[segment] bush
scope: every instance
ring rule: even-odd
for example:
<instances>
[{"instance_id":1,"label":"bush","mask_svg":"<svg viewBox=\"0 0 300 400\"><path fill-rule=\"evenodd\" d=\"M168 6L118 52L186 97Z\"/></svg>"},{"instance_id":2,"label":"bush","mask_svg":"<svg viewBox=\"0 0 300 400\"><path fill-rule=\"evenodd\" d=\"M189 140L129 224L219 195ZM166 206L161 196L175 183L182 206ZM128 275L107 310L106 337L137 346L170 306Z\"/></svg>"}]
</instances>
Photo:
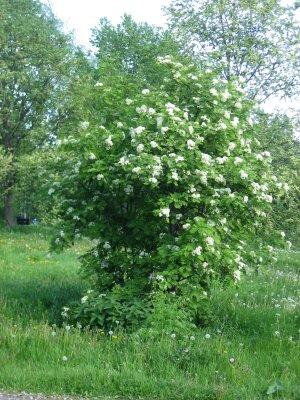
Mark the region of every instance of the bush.
<instances>
[{"instance_id":1,"label":"bush","mask_svg":"<svg viewBox=\"0 0 300 400\"><path fill-rule=\"evenodd\" d=\"M259 142L253 139L253 129L250 116L251 104L245 100L239 81L225 82L209 70L201 72L193 65L183 65L174 61L169 57L159 58L165 84L158 89L146 88L132 99L119 97L119 119L108 119L105 126L100 126L91 119L80 124L77 133L62 142L60 150L70 166L48 192L61 197L60 212L64 221L54 242L59 248L68 245L75 237L85 236L93 241L92 249L82 257L83 269L97 295L106 294L101 299L94 297L82 305L79 312L75 313L78 320L90 325L94 307L100 316L92 322L105 329L113 318L124 320L124 326L144 317L151 308L153 298L158 292L176 298L180 308L187 310L194 322L201 321L202 302L208 297L212 281L219 280L225 283L239 282L243 273L249 273L270 261L273 247L262 242L268 238L271 245L278 245L285 235L273 231L268 215L272 210L273 198L284 195L287 186L272 175L270 168L271 156L269 151L259 151ZM105 83L97 84L103 107L109 107L111 93L116 97L115 82ZM132 321L125 316L132 311ZM142 304L150 304L144 310Z\"/></svg>"}]
</instances>

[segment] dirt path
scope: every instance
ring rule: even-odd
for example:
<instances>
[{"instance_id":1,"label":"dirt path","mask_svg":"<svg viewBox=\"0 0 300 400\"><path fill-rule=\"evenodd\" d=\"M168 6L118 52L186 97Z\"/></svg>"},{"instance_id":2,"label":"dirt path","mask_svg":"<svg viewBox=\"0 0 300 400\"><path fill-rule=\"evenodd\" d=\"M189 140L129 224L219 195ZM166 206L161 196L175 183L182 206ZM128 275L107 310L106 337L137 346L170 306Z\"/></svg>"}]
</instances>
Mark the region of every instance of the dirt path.
<instances>
[{"instance_id":1,"label":"dirt path","mask_svg":"<svg viewBox=\"0 0 300 400\"><path fill-rule=\"evenodd\" d=\"M0 392L0 400L126 400L126 398L118 396L114 397L89 397L88 399L85 397L80 397L58 396L46 396L42 394L29 394L25 392L17 393L13 393L9 394L9 393Z\"/></svg>"},{"instance_id":2,"label":"dirt path","mask_svg":"<svg viewBox=\"0 0 300 400\"><path fill-rule=\"evenodd\" d=\"M53 396L47 397L41 394L33 395L26 393L23 392L19 394L12 394L4 393L0 392L0 400L73 400L69 397L63 396L64 397L58 396ZM78 397L76 400L80 400Z\"/></svg>"}]
</instances>

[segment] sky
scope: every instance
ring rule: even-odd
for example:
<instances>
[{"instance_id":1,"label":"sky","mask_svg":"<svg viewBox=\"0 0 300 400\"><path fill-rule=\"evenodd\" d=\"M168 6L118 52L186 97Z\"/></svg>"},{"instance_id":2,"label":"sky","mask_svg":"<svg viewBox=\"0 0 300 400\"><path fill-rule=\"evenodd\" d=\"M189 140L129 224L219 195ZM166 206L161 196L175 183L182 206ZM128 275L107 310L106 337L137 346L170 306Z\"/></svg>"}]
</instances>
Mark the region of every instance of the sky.
<instances>
[{"instance_id":1,"label":"sky","mask_svg":"<svg viewBox=\"0 0 300 400\"><path fill-rule=\"evenodd\" d=\"M107 17L113 24L117 24L125 13L132 15L134 19L140 22L146 22L157 25L162 26L166 25L166 19L161 8L171 2L168 0L82 0L43 0L43 2L50 5L56 16L64 22L65 29L74 33L76 42L90 49L89 39L90 37L90 29L98 25L100 17Z\"/></svg>"},{"instance_id":2,"label":"sky","mask_svg":"<svg viewBox=\"0 0 300 400\"><path fill-rule=\"evenodd\" d=\"M76 42L88 49L92 49L89 41L91 34L91 29L97 25L101 17L107 17L113 24L117 24L125 13L132 15L134 19L140 22L146 22L161 26L166 26L166 20L162 8L170 3L171 0L41 0L46 4L50 5L54 13L64 24L64 28L66 32L73 32ZM284 101L276 98L272 98L266 103L264 108L267 112L271 112L277 109L285 111L291 108L295 108L299 109L300 99ZM294 0L282 0L282 4L289 5L294 4ZM300 22L300 8L298 13Z\"/></svg>"}]
</instances>

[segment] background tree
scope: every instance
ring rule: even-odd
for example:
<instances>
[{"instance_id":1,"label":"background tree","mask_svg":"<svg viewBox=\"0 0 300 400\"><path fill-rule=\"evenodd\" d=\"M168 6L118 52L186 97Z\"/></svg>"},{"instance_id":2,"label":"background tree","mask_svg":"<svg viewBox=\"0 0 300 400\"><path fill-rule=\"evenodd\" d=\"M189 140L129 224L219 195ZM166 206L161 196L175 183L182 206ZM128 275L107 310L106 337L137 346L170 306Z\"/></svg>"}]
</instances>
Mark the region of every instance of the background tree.
<instances>
[{"instance_id":1,"label":"background tree","mask_svg":"<svg viewBox=\"0 0 300 400\"><path fill-rule=\"evenodd\" d=\"M299 204L300 194L299 190L300 186L300 142L295 136L295 131L297 127L298 121L290 118L284 114L277 114L271 115L259 110L256 114L256 122L254 132L254 136L259 140L264 151L270 151L272 155L272 166L274 173L280 180L289 185L288 195L273 204L273 218L277 227L285 232L289 238L296 246L299 242L300 232L300 213Z\"/></svg>"},{"instance_id":2,"label":"background tree","mask_svg":"<svg viewBox=\"0 0 300 400\"><path fill-rule=\"evenodd\" d=\"M70 70L69 62L71 57L71 48L69 38L61 32L59 23L54 17L50 9L38 1L30 0L0 0L0 139L0 143L3 147L6 155L11 158L12 166L10 172L6 177L2 193L4 200L4 216L6 223L10 226L14 225L13 204L13 196L17 173L18 158L23 154L30 152L53 136L53 123L57 118L57 110L56 105L61 103L62 97Z\"/></svg>"},{"instance_id":3,"label":"background tree","mask_svg":"<svg viewBox=\"0 0 300 400\"><path fill-rule=\"evenodd\" d=\"M234 76L240 76L245 79L249 95L257 100L262 101L274 94L281 96L285 95L290 96L299 89L299 53L297 53L297 45L299 41L299 27L295 19L295 9L291 7L284 7L279 0L173 0L167 11L169 18L170 27L186 52L195 56L203 66L212 66L220 71L225 79L230 79Z\"/></svg>"},{"instance_id":4,"label":"background tree","mask_svg":"<svg viewBox=\"0 0 300 400\"><path fill-rule=\"evenodd\" d=\"M0 187L3 191L3 185L9 172L11 165L11 157L5 154L4 150L1 146L0 148Z\"/></svg>"},{"instance_id":5,"label":"background tree","mask_svg":"<svg viewBox=\"0 0 300 400\"><path fill-rule=\"evenodd\" d=\"M156 60L158 56L167 55L179 55L179 46L169 32L165 31L161 28L150 25L146 23L137 23L128 15L124 15L121 23L114 27L106 18L101 19L99 26L93 30L93 34L91 42L96 47L96 56L98 68L108 71L112 67L120 73L137 80L154 84L158 84L160 80L159 70L157 66Z\"/></svg>"}]
</instances>

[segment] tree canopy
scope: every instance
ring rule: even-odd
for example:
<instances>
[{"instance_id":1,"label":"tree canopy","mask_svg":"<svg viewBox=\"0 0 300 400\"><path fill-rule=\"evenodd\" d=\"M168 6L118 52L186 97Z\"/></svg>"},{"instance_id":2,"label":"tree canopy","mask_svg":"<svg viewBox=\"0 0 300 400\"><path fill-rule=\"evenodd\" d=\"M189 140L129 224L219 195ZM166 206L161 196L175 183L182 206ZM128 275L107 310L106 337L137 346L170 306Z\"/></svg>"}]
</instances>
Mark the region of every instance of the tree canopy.
<instances>
[{"instance_id":1,"label":"tree canopy","mask_svg":"<svg viewBox=\"0 0 300 400\"><path fill-rule=\"evenodd\" d=\"M298 46L299 40L299 25L296 20L294 7L284 7L279 0L173 0L167 11L170 27L186 52L194 55L202 65L218 69L225 79L230 79L234 76L244 77L249 95L259 101L263 101L271 95L290 96L299 90L299 78L300 66Z\"/></svg>"},{"instance_id":2,"label":"tree canopy","mask_svg":"<svg viewBox=\"0 0 300 400\"><path fill-rule=\"evenodd\" d=\"M62 94L66 85L66 78L69 72L68 66L71 52L71 45L68 37L61 32L59 23L55 18L50 9L38 1L28 0L0 0L0 123L0 142L6 154L11 156L13 164L19 155L41 145L51 134L51 123L57 116L58 105L62 100ZM12 204L13 188L16 177L16 169L12 169L4 182L5 218L8 225L13 225Z\"/></svg>"}]
</instances>

